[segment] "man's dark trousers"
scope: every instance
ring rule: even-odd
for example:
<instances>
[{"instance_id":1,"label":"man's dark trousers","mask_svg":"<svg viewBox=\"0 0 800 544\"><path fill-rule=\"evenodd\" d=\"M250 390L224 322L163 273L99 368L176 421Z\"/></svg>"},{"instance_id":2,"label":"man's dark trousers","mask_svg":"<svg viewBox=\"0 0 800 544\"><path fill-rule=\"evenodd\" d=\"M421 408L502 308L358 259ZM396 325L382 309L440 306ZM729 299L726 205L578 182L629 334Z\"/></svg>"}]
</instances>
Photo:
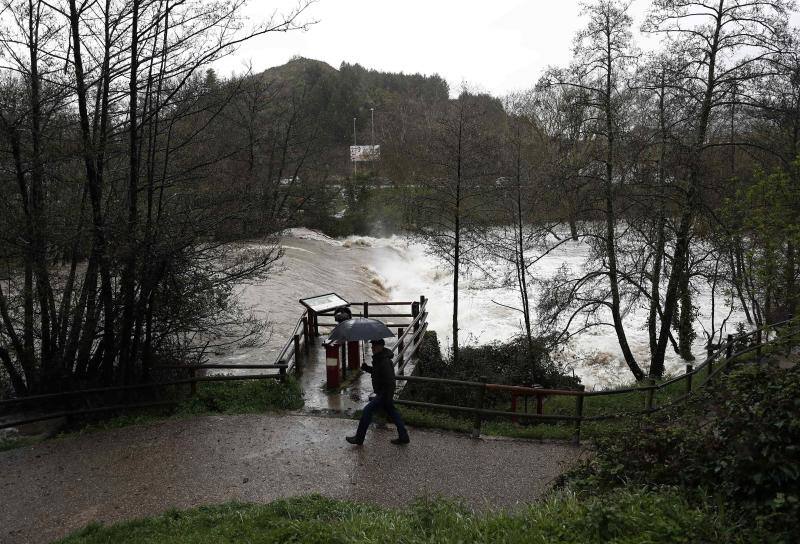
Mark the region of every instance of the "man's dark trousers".
<instances>
[{"instance_id":1,"label":"man's dark trousers","mask_svg":"<svg viewBox=\"0 0 800 544\"><path fill-rule=\"evenodd\" d=\"M379 409L383 409L396 425L399 437L404 440L408 439L408 433L401 417L394 405L392 398L384 395L377 395L367 403L363 410L356 435L357 439L363 441L365 437L367 429L372 420L374 412Z\"/></svg>"}]
</instances>

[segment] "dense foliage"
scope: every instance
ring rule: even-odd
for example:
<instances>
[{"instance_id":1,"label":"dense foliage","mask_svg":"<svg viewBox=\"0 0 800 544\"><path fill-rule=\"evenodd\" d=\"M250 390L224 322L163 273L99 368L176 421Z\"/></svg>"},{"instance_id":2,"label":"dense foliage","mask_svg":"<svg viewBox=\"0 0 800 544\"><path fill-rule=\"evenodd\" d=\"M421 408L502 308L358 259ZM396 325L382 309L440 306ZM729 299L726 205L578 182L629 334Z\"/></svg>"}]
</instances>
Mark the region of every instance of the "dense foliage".
<instances>
[{"instance_id":1,"label":"dense foliage","mask_svg":"<svg viewBox=\"0 0 800 544\"><path fill-rule=\"evenodd\" d=\"M522 336L505 343L497 342L485 345L462 347L458 364L454 364L452 357L442 357L436 332L427 332L419 349L415 374L423 376L468 381L481 381L484 377L487 382L514 385L535 385L557 388L569 388L578 385L578 379L566 373L551 357L544 343L536 342L533 350L529 350L527 340ZM463 406L465 398L470 399L474 398L474 391L458 386L445 386L415 382L407 385L401 394L404 399ZM490 393L486 398L486 402L492 405L498 402L507 402L509 395L502 393Z\"/></svg>"},{"instance_id":2,"label":"dense foliage","mask_svg":"<svg viewBox=\"0 0 800 544\"><path fill-rule=\"evenodd\" d=\"M789 370L754 365L737 369L714 386L706 389L687 405L639 422L633 421L614 435L599 440L595 456L575 474L573 486L591 494L602 493L608 489L633 485L656 489L666 485L678 489L693 501L705 501L740 518L742 525L754 528L769 542L796 542L800 531L796 524L800 516L800 366Z\"/></svg>"}]
</instances>

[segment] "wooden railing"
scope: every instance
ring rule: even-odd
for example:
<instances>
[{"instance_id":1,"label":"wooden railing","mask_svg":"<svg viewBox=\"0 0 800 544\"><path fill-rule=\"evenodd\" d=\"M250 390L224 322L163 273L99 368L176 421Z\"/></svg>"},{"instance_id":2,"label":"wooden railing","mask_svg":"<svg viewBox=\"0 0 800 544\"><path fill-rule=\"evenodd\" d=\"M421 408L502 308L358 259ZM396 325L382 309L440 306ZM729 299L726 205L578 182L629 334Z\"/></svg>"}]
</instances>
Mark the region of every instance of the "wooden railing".
<instances>
[{"instance_id":1,"label":"wooden railing","mask_svg":"<svg viewBox=\"0 0 800 544\"><path fill-rule=\"evenodd\" d=\"M141 390L155 390L184 385L190 385L190 395L196 395L196 384L203 382L217 382L243 380L284 379L286 374L286 365L259 364L245 365L202 364L204 365L166 365L153 367L153 370L164 369L183 369L189 373L189 378L129 385L114 386L68 391L58 393L27 396L0 400L0 409L11 406L24 406L28 404L42 404L77 397L85 398L98 397L108 393L117 393ZM0 423L0 429L19 426L31 423L64 417L86 415L107 412L174 405L180 403L182 399L175 399L123 404L117 404L70 410L62 410L34 416L29 416L9 422ZM271 369L278 370L278 373L247 375L216 375L198 376L196 371L211 369Z\"/></svg>"},{"instance_id":2,"label":"wooden railing","mask_svg":"<svg viewBox=\"0 0 800 544\"><path fill-rule=\"evenodd\" d=\"M319 327L336 323L319 323L318 316L332 316L332 311L315 315L305 310L298 320L286 343L278 354L273 364L207 364L185 365L161 365L153 367L152 371L165 370L185 371L187 377L165 381L156 381L139 384L103 387L29 396L0 400L0 410L11 407L23 407L66 400L74 398L88 399L101 397L106 394L133 391L162 390L189 384L191 397L197 393L197 383L248 380L275 379L283 380L287 373L297 371L319 335ZM394 348L397 352L395 359L399 372L403 372L407 363L411 360L427 328L427 300L422 296L419 302L350 303L351 307L363 308L362 312L354 313L353 316L413 318L410 323L392 323L387 325L398 328L398 343ZM180 398L166 400L88 407L78 409L62 410L34 416L23 416L16 420L0 424L0 429L57 418L179 404ZM276 374L200 375L209 370L242 370L246 369L277 370ZM374 313L370 316L369 309L376 306L403 306L409 306L409 313Z\"/></svg>"},{"instance_id":3,"label":"wooden railing","mask_svg":"<svg viewBox=\"0 0 800 544\"><path fill-rule=\"evenodd\" d=\"M406 366L409 362L413 360L427 330L428 325L427 298L421 297L419 302L412 303L412 309L411 316L413 319L407 326L398 328L398 339L393 349L394 353L393 360L399 374L404 375Z\"/></svg>"},{"instance_id":4,"label":"wooden railing","mask_svg":"<svg viewBox=\"0 0 800 544\"><path fill-rule=\"evenodd\" d=\"M390 348L394 353L393 360L399 374L403 374L409 362L413 360L428 326L427 298L422 295L418 301L360 302L352 302L347 306L351 309L352 317L364 317L380 319L393 318L411 318L411 322L386 322L387 327L397 328L397 340L394 346ZM308 346L319 334L319 327L334 327L338 324L333 321L323 320L333 316L334 310L313 314L306 311L295 329L294 337L286 345L276 359L276 364L287 364L290 370L294 369L297 358L293 355L299 351L299 346ZM405 313L382 313L373 311L375 307L395 307L397 306L409 306L409 311ZM305 325L300 329L301 322Z\"/></svg>"},{"instance_id":5,"label":"wooden railing","mask_svg":"<svg viewBox=\"0 0 800 544\"><path fill-rule=\"evenodd\" d=\"M306 309L298 320L287 342L279 353L275 360L275 365L285 365L288 372L294 372L298 370L299 365L303 358L307 356L315 336L312 332L313 323L311 322L309 313Z\"/></svg>"},{"instance_id":6,"label":"wooden railing","mask_svg":"<svg viewBox=\"0 0 800 544\"><path fill-rule=\"evenodd\" d=\"M800 323L788 320L769 325L741 335L728 335L727 339L709 352L707 357L699 366L687 365L683 374L657 384L652 380L647 385L604 391L587 391L581 386L577 389L550 389L490 383L483 377L478 381L472 381L397 375L396 380L460 387L474 390L472 406L442 404L400 399L394 401L401 405L465 413L474 416L473 437L480 436L482 422L486 416L499 416L515 420L519 418L542 422L574 422L573 441L577 444L580 440L582 422L606 420L651 413L683 401L700 386L710 383L724 370L750 353L755 353L755 361L760 362L765 350L772 350L784 343L790 347L797 343L793 336L800 334ZM643 396L643 409L623 411L610 414L585 415L585 400L594 397L612 396L625 395ZM537 397L537 413L500 410L486 408L485 401L487 392L505 392L514 395ZM555 396L574 397L574 412L570 414L543 414L543 399ZM684 382L682 394L664 403L658 404L657 394L671 389L680 382ZM775 337L770 341L770 334L774 331ZM704 379L700 382L701 371Z\"/></svg>"}]
</instances>

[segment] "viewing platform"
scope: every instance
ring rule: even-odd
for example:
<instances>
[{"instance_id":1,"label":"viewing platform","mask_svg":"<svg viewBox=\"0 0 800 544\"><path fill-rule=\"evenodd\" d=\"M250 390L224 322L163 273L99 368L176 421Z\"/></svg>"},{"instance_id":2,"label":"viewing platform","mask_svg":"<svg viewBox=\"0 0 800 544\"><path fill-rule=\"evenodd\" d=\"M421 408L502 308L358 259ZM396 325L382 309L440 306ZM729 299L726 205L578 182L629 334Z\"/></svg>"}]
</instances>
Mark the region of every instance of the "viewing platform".
<instances>
[{"instance_id":1,"label":"viewing platform","mask_svg":"<svg viewBox=\"0 0 800 544\"><path fill-rule=\"evenodd\" d=\"M304 392L305 403L304 411L311 413L341 413L350 414L362 408L373 392L370 374L359 370L363 362L370 363L372 355L368 341L339 343L333 348L326 343L329 334L337 324L333 313L340 308L348 308L353 318L362 317L373 318L381 321L395 333L392 338L385 338L386 348L393 352L396 375L412 373L416 360L416 350L421 342L428 325L427 299L423 296L417 301L359 302L347 302L332 294L300 300L306 309L298 320L295 328L276 360L276 364L287 364L287 371L296 376ZM401 388L404 382L399 382L397 387Z\"/></svg>"}]
</instances>

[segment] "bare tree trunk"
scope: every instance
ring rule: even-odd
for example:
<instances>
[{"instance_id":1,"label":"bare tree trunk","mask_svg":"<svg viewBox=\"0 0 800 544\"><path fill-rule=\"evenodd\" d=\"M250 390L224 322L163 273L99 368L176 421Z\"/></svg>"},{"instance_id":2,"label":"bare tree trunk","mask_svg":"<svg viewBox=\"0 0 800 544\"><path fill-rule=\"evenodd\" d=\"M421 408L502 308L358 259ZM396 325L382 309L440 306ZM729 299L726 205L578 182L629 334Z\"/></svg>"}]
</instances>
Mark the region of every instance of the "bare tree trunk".
<instances>
[{"instance_id":1,"label":"bare tree trunk","mask_svg":"<svg viewBox=\"0 0 800 544\"><path fill-rule=\"evenodd\" d=\"M120 280L122 303L122 315L119 340L120 370L119 379L124 383L131 383L135 377L134 368L136 356L134 343L132 339L134 323L136 254L138 250L137 236L138 212L139 142L138 91L139 39L138 35L140 0L133 0L131 20L131 28L129 91L129 164L127 197L128 211L124 252L124 265Z\"/></svg>"},{"instance_id":2,"label":"bare tree trunk","mask_svg":"<svg viewBox=\"0 0 800 544\"><path fill-rule=\"evenodd\" d=\"M80 17L75 0L69 0L69 13L76 91L82 142L82 150L92 211L94 247L99 265L101 284L101 298L104 318L103 341L98 347L96 354L101 366L104 380L108 383L112 382L113 370L113 363L116 354L115 345L115 312L103 212L103 201L102 160L98 160L98 155L92 137L87 106L88 102L82 55L80 23ZM107 114L107 99L103 98L106 105L101 112L104 125ZM101 139L104 139L105 129L101 127ZM103 150L102 143L98 150ZM103 91L107 92L108 84Z\"/></svg>"},{"instance_id":3,"label":"bare tree trunk","mask_svg":"<svg viewBox=\"0 0 800 544\"><path fill-rule=\"evenodd\" d=\"M627 365L637 381L644 379L645 375L639 366L629 346L621 315L621 300L619 290L619 283L616 248L616 215L614 207L613 172L615 156L615 129L613 124L611 99L612 85L612 53L611 35L610 30L606 35L606 82L604 96L607 147L606 151L605 168L606 172L605 181L605 242L606 256L608 260L608 274L611 297L611 309L613 324L624 359Z\"/></svg>"},{"instance_id":4,"label":"bare tree trunk","mask_svg":"<svg viewBox=\"0 0 800 544\"><path fill-rule=\"evenodd\" d=\"M457 367L459 360L458 331L458 313L459 291L458 293L461 258L461 197L462 149L463 127L463 106L459 116L457 151L456 194L454 216L454 258L453 263L454 267L453 276L453 317L452 322L453 344L453 364Z\"/></svg>"},{"instance_id":5,"label":"bare tree trunk","mask_svg":"<svg viewBox=\"0 0 800 544\"><path fill-rule=\"evenodd\" d=\"M680 310L678 320L678 330L679 356L683 359L689 361L695 360L692 354L692 344L695 337L695 333L693 328L694 312L690 288L690 278L688 268L682 275L679 286L680 296L679 294ZM687 259L687 269L688 267L688 257Z\"/></svg>"}]
</instances>

